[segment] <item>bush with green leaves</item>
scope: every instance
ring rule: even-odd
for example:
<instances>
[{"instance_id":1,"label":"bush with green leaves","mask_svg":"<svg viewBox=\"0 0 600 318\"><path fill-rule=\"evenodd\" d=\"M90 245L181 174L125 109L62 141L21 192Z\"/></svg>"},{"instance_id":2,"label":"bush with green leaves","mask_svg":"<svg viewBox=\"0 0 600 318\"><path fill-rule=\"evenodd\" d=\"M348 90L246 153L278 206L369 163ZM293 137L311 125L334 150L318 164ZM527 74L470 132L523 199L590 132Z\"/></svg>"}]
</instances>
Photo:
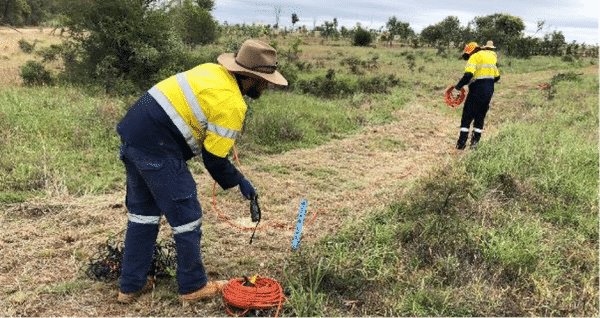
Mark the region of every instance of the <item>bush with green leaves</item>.
<instances>
[{"instance_id":1,"label":"bush with green leaves","mask_svg":"<svg viewBox=\"0 0 600 318\"><path fill-rule=\"evenodd\" d=\"M65 59L65 67L71 80L78 82L90 82L102 85L107 91L129 93L133 91L145 91L155 84L156 74L165 69L181 71L183 67L179 62L189 61L188 51L178 34L174 29L171 15L166 10L160 9L160 0L91 0L85 2L70 0L68 26L74 36L74 50L75 56L69 55L69 60ZM195 18L209 18L211 14L190 13Z\"/></svg>"},{"instance_id":2,"label":"bush with green leaves","mask_svg":"<svg viewBox=\"0 0 600 318\"><path fill-rule=\"evenodd\" d=\"M42 57L42 62L51 62L57 60L63 53L63 45L53 44L52 43L49 47L45 47L37 51L36 54L37 55Z\"/></svg>"},{"instance_id":3,"label":"bush with green leaves","mask_svg":"<svg viewBox=\"0 0 600 318\"><path fill-rule=\"evenodd\" d=\"M178 34L185 43L192 46L208 44L213 42L216 40L218 33L218 24L213 18L207 9L203 8L189 0L185 0L181 6L176 8L171 11L172 17Z\"/></svg>"},{"instance_id":4,"label":"bush with green leaves","mask_svg":"<svg viewBox=\"0 0 600 318\"><path fill-rule=\"evenodd\" d=\"M35 48L36 42L32 43L31 43L24 39L20 39L18 42L20 48L23 52L27 53L31 53L33 52Z\"/></svg>"},{"instance_id":5,"label":"bush with green leaves","mask_svg":"<svg viewBox=\"0 0 600 318\"><path fill-rule=\"evenodd\" d=\"M278 64L278 70L284 77L288 82L288 86L286 87L293 87L295 84L298 78L298 74L300 70L297 64L284 61Z\"/></svg>"},{"instance_id":6,"label":"bush with green leaves","mask_svg":"<svg viewBox=\"0 0 600 318\"><path fill-rule=\"evenodd\" d=\"M51 73L46 69L44 65L36 61L30 60L21 66L20 73L22 79L25 85L50 85L53 83L53 79Z\"/></svg>"},{"instance_id":7,"label":"bush with green leaves","mask_svg":"<svg viewBox=\"0 0 600 318\"><path fill-rule=\"evenodd\" d=\"M390 88L401 85L401 81L393 74L387 76L382 74L369 77L362 76L357 78L344 74L336 75L335 69L328 69L326 76L318 76L312 79L301 79L296 81L294 88L300 90L302 93L324 98L340 98L352 96L356 93L364 93L368 94L379 93L387 93Z\"/></svg>"},{"instance_id":8,"label":"bush with green leaves","mask_svg":"<svg viewBox=\"0 0 600 318\"><path fill-rule=\"evenodd\" d=\"M373 39L372 35L369 31L362 28L363 27L358 27L354 33L353 44L355 46L368 46L372 43Z\"/></svg>"}]
</instances>

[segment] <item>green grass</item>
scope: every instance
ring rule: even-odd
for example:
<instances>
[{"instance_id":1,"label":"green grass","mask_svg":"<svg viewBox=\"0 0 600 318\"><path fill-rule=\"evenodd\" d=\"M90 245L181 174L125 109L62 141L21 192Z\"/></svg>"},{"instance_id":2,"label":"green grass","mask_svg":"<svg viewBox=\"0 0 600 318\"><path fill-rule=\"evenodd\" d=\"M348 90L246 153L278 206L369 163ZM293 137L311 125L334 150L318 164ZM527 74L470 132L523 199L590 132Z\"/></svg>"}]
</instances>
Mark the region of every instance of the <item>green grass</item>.
<instances>
[{"instance_id":1,"label":"green grass","mask_svg":"<svg viewBox=\"0 0 600 318\"><path fill-rule=\"evenodd\" d=\"M598 199L598 106L598 79L594 77L587 77L578 81L557 83L557 95L551 101L534 93L529 99L538 100L538 107L532 108L529 112L528 120L505 125L502 130L488 142L482 143L480 149L467 159L466 166L477 180L488 187L495 187L512 197L517 197L528 191L527 186L531 186L539 198L528 200L531 208L542 213L546 220L559 224L581 225L594 220L589 218L597 213ZM590 237L597 236L597 231L591 231ZM518 184L526 184L525 188Z\"/></svg>"},{"instance_id":2,"label":"green grass","mask_svg":"<svg viewBox=\"0 0 600 318\"><path fill-rule=\"evenodd\" d=\"M557 91L552 99L540 91L531 91L524 104L535 102L535 107L521 107L498 114L500 122L506 122L497 133L482 141L479 148L448 166L438 168L429 176L418 181L400 201L358 223L348 224L334 236L326 237L289 261L285 284L295 286L288 314L410 316L597 316L599 303L598 221L598 77L577 75L578 80L558 81L548 78ZM309 273L319 272L325 282L311 289ZM311 312L311 299L318 298L328 306ZM346 300L359 300L357 307L346 306ZM328 260L327 266L316 266L320 259Z\"/></svg>"},{"instance_id":3,"label":"green grass","mask_svg":"<svg viewBox=\"0 0 600 318\"><path fill-rule=\"evenodd\" d=\"M591 65L598 65L598 59L588 58L576 58L571 62L564 62L561 58L546 56L533 56L528 59L522 59L499 56L499 62L498 66L501 70L501 72L520 74L540 71L553 70L578 69L584 67L588 67Z\"/></svg>"},{"instance_id":4,"label":"green grass","mask_svg":"<svg viewBox=\"0 0 600 318\"><path fill-rule=\"evenodd\" d=\"M121 166L117 156L119 142L114 127L125 106L121 101L104 96L94 97L83 94L80 89L61 87L38 87L34 88L5 88L0 91L0 126L3 132L0 142L2 153L0 157L0 201L21 201L30 195L42 192L55 191L79 194L105 192L121 185L124 179Z\"/></svg>"},{"instance_id":5,"label":"green grass","mask_svg":"<svg viewBox=\"0 0 600 318\"><path fill-rule=\"evenodd\" d=\"M348 222L336 235L323 237L317 244L306 246L286 261L284 283L292 292L283 314L303 316L337 316L360 315L401 316L598 316L598 177L598 76L579 76L578 69L589 67L593 61L582 59L566 62L559 58L536 57L526 60L500 58L501 74L519 74L551 70L556 73L543 80L553 86L547 91L532 89L520 96L510 82L501 88L515 94L505 94L501 105L509 105L489 118L500 130L485 136L478 149L414 182L399 201L359 222ZM60 87L3 87L0 91L0 202L21 202L32 196L63 192L77 195L122 189L125 175L117 156L119 140L113 128L132 101L99 94L84 94L81 88ZM268 91L261 99L249 103L251 110L238 146L240 152L273 153L314 146L358 132L367 124L383 124L396 120L392 112L417 99L440 100L423 106L458 116L442 105L440 91L460 78L465 64L451 51L356 48L340 45L332 47L317 47L323 51L311 58L312 70L299 73L299 79L313 79L327 74L328 69L335 69L336 77L347 82L379 73L394 74L403 82L385 94L358 92L325 100L295 91ZM44 291L69 295L83 287L63 282ZM242 257L231 267L234 274L257 264L254 258ZM385 150L407 147L403 141L384 137L379 146ZM306 173L315 178L335 178L334 170L319 167ZM263 171L286 175L289 167L265 164ZM28 295L12 290L14 302L22 302ZM192 162L191 169L202 174L202 166ZM341 60L355 57L355 68ZM74 251L74 258L86 258L82 251Z\"/></svg>"},{"instance_id":6,"label":"green grass","mask_svg":"<svg viewBox=\"0 0 600 318\"><path fill-rule=\"evenodd\" d=\"M244 133L239 145L240 149L251 149L266 153L278 153L297 148L303 148L315 146L334 139L342 138L349 134L357 132L365 121L360 112L348 106L347 100L324 100L314 97L285 92L275 92L266 92L259 100L250 102L251 112L246 120Z\"/></svg>"}]
</instances>

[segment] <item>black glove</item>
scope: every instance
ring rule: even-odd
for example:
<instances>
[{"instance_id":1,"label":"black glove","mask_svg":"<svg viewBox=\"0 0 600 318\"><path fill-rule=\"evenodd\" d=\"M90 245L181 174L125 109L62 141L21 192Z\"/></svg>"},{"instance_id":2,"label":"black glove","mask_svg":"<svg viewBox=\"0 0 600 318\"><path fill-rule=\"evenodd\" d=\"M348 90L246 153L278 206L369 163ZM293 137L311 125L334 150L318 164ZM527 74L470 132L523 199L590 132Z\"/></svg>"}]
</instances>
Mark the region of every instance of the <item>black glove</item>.
<instances>
[{"instance_id":1,"label":"black glove","mask_svg":"<svg viewBox=\"0 0 600 318\"><path fill-rule=\"evenodd\" d=\"M253 199L256 195L256 192L253 186L250 181L243 177L239 184L240 191L243 196L247 199L249 200Z\"/></svg>"}]
</instances>

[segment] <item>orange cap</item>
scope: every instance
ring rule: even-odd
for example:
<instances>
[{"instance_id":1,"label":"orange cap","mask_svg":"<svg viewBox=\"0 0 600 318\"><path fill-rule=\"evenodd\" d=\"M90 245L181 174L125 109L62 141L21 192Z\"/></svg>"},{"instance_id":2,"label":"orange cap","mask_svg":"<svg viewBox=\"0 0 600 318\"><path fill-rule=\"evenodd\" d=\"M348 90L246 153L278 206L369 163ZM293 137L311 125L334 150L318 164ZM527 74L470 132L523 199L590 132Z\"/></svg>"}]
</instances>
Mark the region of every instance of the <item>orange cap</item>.
<instances>
[{"instance_id":1,"label":"orange cap","mask_svg":"<svg viewBox=\"0 0 600 318\"><path fill-rule=\"evenodd\" d=\"M464 52L468 54L471 54L478 45L476 42L471 42L465 46Z\"/></svg>"}]
</instances>

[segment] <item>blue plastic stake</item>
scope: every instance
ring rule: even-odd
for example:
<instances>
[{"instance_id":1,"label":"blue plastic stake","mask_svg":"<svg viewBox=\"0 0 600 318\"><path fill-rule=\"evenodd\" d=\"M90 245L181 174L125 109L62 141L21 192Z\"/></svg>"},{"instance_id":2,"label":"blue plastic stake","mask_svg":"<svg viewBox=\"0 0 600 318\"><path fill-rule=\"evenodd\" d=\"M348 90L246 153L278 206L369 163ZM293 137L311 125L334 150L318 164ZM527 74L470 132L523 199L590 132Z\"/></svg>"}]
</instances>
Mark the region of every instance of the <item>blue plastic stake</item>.
<instances>
[{"instance_id":1,"label":"blue plastic stake","mask_svg":"<svg viewBox=\"0 0 600 318\"><path fill-rule=\"evenodd\" d=\"M294 236L292 243L292 247L293 251L296 251L299 246L301 237L301 233L303 228L303 224L306 213L307 207L307 201L306 199L302 199L302 200L299 207L298 215L298 219Z\"/></svg>"}]
</instances>

